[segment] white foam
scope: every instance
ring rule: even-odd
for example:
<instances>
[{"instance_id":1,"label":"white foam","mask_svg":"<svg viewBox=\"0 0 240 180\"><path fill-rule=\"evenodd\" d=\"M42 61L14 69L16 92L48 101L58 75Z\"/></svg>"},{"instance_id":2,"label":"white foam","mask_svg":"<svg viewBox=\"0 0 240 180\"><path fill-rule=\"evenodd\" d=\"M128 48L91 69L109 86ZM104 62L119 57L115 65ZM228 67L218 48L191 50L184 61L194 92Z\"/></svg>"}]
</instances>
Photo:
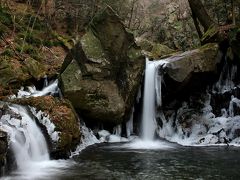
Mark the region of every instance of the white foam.
<instances>
[{"instance_id":1,"label":"white foam","mask_svg":"<svg viewBox=\"0 0 240 180\"><path fill-rule=\"evenodd\" d=\"M159 149L169 149L174 148L174 146L169 144L169 143L162 141L158 140L152 141L153 140L148 141L139 139L135 139L137 140L134 140L130 143L124 144L122 147L130 149L152 149L150 150Z\"/></svg>"}]
</instances>

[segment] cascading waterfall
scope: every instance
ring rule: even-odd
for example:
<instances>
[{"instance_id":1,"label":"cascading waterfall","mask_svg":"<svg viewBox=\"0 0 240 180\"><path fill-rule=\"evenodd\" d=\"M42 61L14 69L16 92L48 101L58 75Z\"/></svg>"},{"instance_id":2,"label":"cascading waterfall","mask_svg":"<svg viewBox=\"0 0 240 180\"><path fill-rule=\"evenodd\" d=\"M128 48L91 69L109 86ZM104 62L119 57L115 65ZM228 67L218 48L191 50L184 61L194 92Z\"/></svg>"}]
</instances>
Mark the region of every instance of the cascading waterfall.
<instances>
[{"instance_id":1,"label":"cascading waterfall","mask_svg":"<svg viewBox=\"0 0 240 180\"><path fill-rule=\"evenodd\" d=\"M165 141L155 140L154 137L155 133L158 127L157 128L156 117L156 112L157 106L161 105L161 100L156 101L156 96L161 98L161 91L159 91L161 88L161 82L158 81L162 79L161 77L158 73L159 68L164 68L165 66L168 62L164 60L158 61L150 61L146 58L146 64L145 75L144 84L143 105L142 119L141 126L141 139L134 139L131 143L124 145L126 148L135 149L166 149L174 147L168 144L170 143L163 142Z\"/></svg>"},{"instance_id":2,"label":"cascading waterfall","mask_svg":"<svg viewBox=\"0 0 240 180\"><path fill-rule=\"evenodd\" d=\"M146 58L146 68L145 72L144 89L143 104L142 125L142 132L141 130L142 135L142 139L145 141L153 141L156 128L157 128L156 119L156 98L155 98L157 95L157 105L160 106L161 104L161 76L157 75L158 69L159 67L163 66L168 62L164 61L150 61Z\"/></svg>"},{"instance_id":3,"label":"cascading waterfall","mask_svg":"<svg viewBox=\"0 0 240 180\"><path fill-rule=\"evenodd\" d=\"M46 141L41 131L38 127L35 122L29 115L27 111L24 107L16 105L14 106L10 106L10 109L16 114L21 116L21 119L17 119L8 115L3 115L1 119L1 128L2 130L7 132L10 138L10 145L14 153L16 160L17 165L19 170L29 170L34 162L48 161L49 159L48 147L47 146Z\"/></svg>"},{"instance_id":4,"label":"cascading waterfall","mask_svg":"<svg viewBox=\"0 0 240 180\"><path fill-rule=\"evenodd\" d=\"M12 112L1 116L0 125L1 130L7 132L10 140L10 147L12 150L16 160L17 170L12 172L9 177L3 177L3 179L30 179L49 177L55 174L60 174L61 170L66 168L72 165L74 163L72 161L58 160L50 160L47 144L45 139L40 129L37 125L33 116L39 120L39 122L46 126L49 135L53 141L58 140L58 134L54 130L55 126L50 122L49 117L44 115L41 111L37 112L35 108L29 106L29 112L25 107L18 105L12 105L8 107ZM17 96L12 96L9 98L18 98L36 96L40 96L58 93L58 82L56 79L53 83L48 83L46 78L44 83L45 87L40 91L36 90L34 86L26 88L28 89L25 92L23 87L19 92Z\"/></svg>"},{"instance_id":5,"label":"cascading waterfall","mask_svg":"<svg viewBox=\"0 0 240 180\"><path fill-rule=\"evenodd\" d=\"M156 66L155 68L155 63L146 60L146 67L144 85L144 96L143 105L142 124L142 139L145 141L151 141L153 140L156 127L155 114L155 79L154 81L155 72Z\"/></svg>"}]
</instances>

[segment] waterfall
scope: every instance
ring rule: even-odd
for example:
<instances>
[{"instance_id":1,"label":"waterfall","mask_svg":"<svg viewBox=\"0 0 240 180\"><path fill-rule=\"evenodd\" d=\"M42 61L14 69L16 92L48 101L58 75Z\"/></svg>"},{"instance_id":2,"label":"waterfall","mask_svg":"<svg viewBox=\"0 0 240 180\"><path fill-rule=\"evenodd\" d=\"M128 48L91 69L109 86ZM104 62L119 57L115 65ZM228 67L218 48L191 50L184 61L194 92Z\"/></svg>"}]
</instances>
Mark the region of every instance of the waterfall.
<instances>
[{"instance_id":1,"label":"waterfall","mask_svg":"<svg viewBox=\"0 0 240 180\"><path fill-rule=\"evenodd\" d=\"M164 141L156 140L154 140L154 136L157 129L156 116L156 114L157 106L161 105L161 99L160 101L156 101L156 97L162 98L161 97L161 87L162 81L158 82L159 79L162 80L161 74L158 72L160 68L164 68L168 62L168 61L164 60L154 61L149 61L147 58L146 61L145 76L144 83L143 104L142 120L141 125L141 139L135 139L130 143L124 145L124 147L132 149L166 149L173 148L173 146L168 143Z\"/></svg>"},{"instance_id":2,"label":"waterfall","mask_svg":"<svg viewBox=\"0 0 240 180\"><path fill-rule=\"evenodd\" d=\"M49 85L46 83L47 86L45 87L40 91L36 91L31 95L35 97L39 96L43 96L45 95L57 93L58 89L58 80L55 80L55 81L49 84Z\"/></svg>"},{"instance_id":3,"label":"waterfall","mask_svg":"<svg viewBox=\"0 0 240 180\"><path fill-rule=\"evenodd\" d=\"M157 74L160 67L165 65L168 62L164 61L150 61L146 58L146 66L144 84L143 108L142 121L142 131L141 129L142 139L145 141L152 141L154 138L155 131L157 127L156 120L156 96L158 97L157 104L159 106L161 106L161 75Z\"/></svg>"},{"instance_id":4,"label":"waterfall","mask_svg":"<svg viewBox=\"0 0 240 180\"><path fill-rule=\"evenodd\" d=\"M27 111L24 107L17 105L13 105L15 106L10 106L10 109L17 114L13 116L20 116L20 118L10 117L12 116L8 114L2 116L1 121L1 126L0 126L2 130L7 132L10 138L10 146L14 153L17 165L19 170L29 170L34 162L38 162L45 161L49 160L49 156L47 144L45 139L41 131L36 124L36 123L29 115Z\"/></svg>"},{"instance_id":5,"label":"waterfall","mask_svg":"<svg viewBox=\"0 0 240 180\"><path fill-rule=\"evenodd\" d=\"M153 140L156 127L155 116L155 82L154 78L155 76L155 72L156 66L155 68L155 63L146 60L145 81L144 79L144 94L143 99L144 97L143 104L142 124L142 136L143 140L149 141Z\"/></svg>"},{"instance_id":6,"label":"waterfall","mask_svg":"<svg viewBox=\"0 0 240 180\"><path fill-rule=\"evenodd\" d=\"M55 131L55 125L49 120L49 116L46 116L44 112L38 111L33 107L29 107L29 112L25 107L18 105L11 105L4 115L1 116L0 123L0 129L8 133L9 139L10 147L13 152L16 161L17 169L10 174L9 177L3 177L3 179L30 179L43 179L48 178L56 174L60 174L62 170L74 164L71 160L50 160L47 144L43 134L40 129L37 125L33 117L37 118L42 125L46 126L47 132L54 143L59 140L58 134L59 132ZM30 86L26 88L21 88L18 92L17 96L15 95L9 98L19 98L35 96L40 96L58 93L58 81L56 80L49 84L46 78L45 78L43 90L39 91L33 86Z\"/></svg>"},{"instance_id":7,"label":"waterfall","mask_svg":"<svg viewBox=\"0 0 240 180\"><path fill-rule=\"evenodd\" d=\"M222 94L231 90L234 89L235 85L234 82L233 82L236 77L237 73L237 66L235 65L231 65L231 66L227 63L227 59L226 62L225 66L224 66L219 78L218 82L214 85L213 91L216 92L220 93Z\"/></svg>"}]
</instances>

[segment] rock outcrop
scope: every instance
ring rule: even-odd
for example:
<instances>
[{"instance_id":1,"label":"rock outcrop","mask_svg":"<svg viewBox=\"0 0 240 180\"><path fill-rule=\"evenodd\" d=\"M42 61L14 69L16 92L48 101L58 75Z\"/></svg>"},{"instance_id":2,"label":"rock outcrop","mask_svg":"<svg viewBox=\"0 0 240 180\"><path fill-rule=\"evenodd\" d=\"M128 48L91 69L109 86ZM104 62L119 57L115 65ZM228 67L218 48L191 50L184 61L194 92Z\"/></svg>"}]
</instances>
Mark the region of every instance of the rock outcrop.
<instances>
[{"instance_id":1,"label":"rock outcrop","mask_svg":"<svg viewBox=\"0 0 240 180\"><path fill-rule=\"evenodd\" d=\"M137 45L139 45L140 46L142 50L144 55L149 58L152 59L158 59L170 56L174 53L175 53L175 50L172 49L165 45L159 43L155 43L142 38L137 38L136 41Z\"/></svg>"},{"instance_id":2,"label":"rock outcrop","mask_svg":"<svg viewBox=\"0 0 240 180\"><path fill-rule=\"evenodd\" d=\"M166 138L171 141L176 141L181 144L188 145L198 144L205 145L214 144L239 145L239 115L240 111L239 64L239 60L236 55L234 60L229 60L226 55L221 58L217 56L218 52L217 44L208 44L196 50L183 53L183 54L166 59L167 63L160 67L159 74L161 72L164 83L162 83L162 91L163 102L158 109L158 118L157 118L159 125L162 128L159 132L161 138ZM168 130L169 126L173 129Z\"/></svg>"},{"instance_id":3,"label":"rock outcrop","mask_svg":"<svg viewBox=\"0 0 240 180\"><path fill-rule=\"evenodd\" d=\"M189 79L192 74L195 73L208 72L212 72L216 71L216 64L220 62L218 58L217 59L218 51L218 45L216 44L208 44L206 45L201 47L195 50L185 52L181 54L176 55L169 58L168 59L169 62L166 67L167 69L167 74L174 80L178 82L182 82L187 79Z\"/></svg>"},{"instance_id":4,"label":"rock outcrop","mask_svg":"<svg viewBox=\"0 0 240 180\"><path fill-rule=\"evenodd\" d=\"M159 67L159 73L163 74L164 81L163 92L164 90L163 99L167 101L177 98L184 98L186 94L189 97L192 93L200 91L201 89L205 89L208 84L216 80L217 76L217 67L220 62L221 58L219 53L217 44L208 44L206 45L194 50L175 55L169 58L163 60L168 63L163 67Z\"/></svg>"},{"instance_id":5,"label":"rock outcrop","mask_svg":"<svg viewBox=\"0 0 240 180\"><path fill-rule=\"evenodd\" d=\"M135 97L140 85L144 68L145 60L141 53L141 49L135 44L133 35L126 30L123 24L113 10L108 6L106 9L96 15L91 22L86 33L81 39L81 40L71 51L67 56L63 64L60 79L60 87L65 97L71 101L73 105L87 120L91 120L95 122L117 124L124 120L129 114L134 102Z\"/></svg>"},{"instance_id":6,"label":"rock outcrop","mask_svg":"<svg viewBox=\"0 0 240 180\"><path fill-rule=\"evenodd\" d=\"M218 66L221 62L221 58L217 44L206 44L206 45L194 50L175 55L166 59L163 59L166 63L162 66L159 67L159 74L161 74L162 80L162 85L161 89L162 97L162 106L158 107L159 111L164 113L166 119L171 119L174 121L173 126L181 126L184 132L189 133L192 131L192 125L198 122L207 120L203 118L203 114L207 111L206 107L210 104L210 96L207 92L208 87L212 87L212 86L217 80L219 75L217 71L218 70ZM161 126L162 124L162 120L159 116L158 121Z\"/></svg>"}]
</instances>

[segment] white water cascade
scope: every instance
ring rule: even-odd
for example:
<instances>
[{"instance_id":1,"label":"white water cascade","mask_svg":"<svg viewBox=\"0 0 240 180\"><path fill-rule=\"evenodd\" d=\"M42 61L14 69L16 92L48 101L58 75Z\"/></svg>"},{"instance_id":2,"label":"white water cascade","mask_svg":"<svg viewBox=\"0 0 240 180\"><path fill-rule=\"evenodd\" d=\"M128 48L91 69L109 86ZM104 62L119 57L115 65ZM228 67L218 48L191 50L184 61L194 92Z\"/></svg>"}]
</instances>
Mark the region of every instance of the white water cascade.
<instances>
[{"instance_id":1,"label":"white water cascade","mask_svg":"<svg viewBox=\"0 0 240 180\"><path fill-rule=\"evenodd\" d=\"M9 139L10 147L13 152L16 161L17 169L8 176L0 178L6 180L10 179L15 180L24 179L29 180L41 178L40 179L50 178L52 175L61 174L62 170L71 166L75 163L70 160L50 160L47 144L43 134L40 129L37 125L33 117L35 116L42 125L46 126L47 131L52 141L57 141L58 137L57 132L54 131L55 126L50 122L49 117L40 111L37 112L35 108L29 106L29 112L25 107L18 105L12 105L8 107L12 112L6 114L1 116L0 123L0 130L7 132ZM17 97L15 94L9 98L19 98L35 96L41 96L58 93L58 81L56 80L50 83L49 84L45 78L44 87L40 92L33 86L25 88L22 87L18 92Z\"/></svg>"},{"instance_id":2,"label":"white water cascade","mask_svg":"<svg viewBox=\"0 0 240 180\"><path fill-rule=\"evenodd\" d=\"M153 140L156 127L155 114L155 82L154 75L155 77L155 72L156 66L155 68L155 63L151 62L147 60L146 63L146 67L144 85L144 96L143 105L142 124L142 139L145 141L151 141Z\"/></svg>"},{"instance_id":3,"label":"white water cascade","mask_svg":"<svg viewBox=\"0 0 240 180\"><path fill-rule=\"evenodd\" d=\"M145 78L144 83L143 105L142 119L141 128L141 139L135 139L130 143L125 145L126 148L135 149L164 149L173 148L173 146L166 142L154 139L154 136L157 129L156 116L156 112L157 106L161 105L161 100L156 101L156 96L161 98L161 79L162 81L161 75L158 75L158 72L159 68L164 68L168 62L164 60L154 61L150 61L146 58Z\"/></svg>"},{"instance_id":4,"label":"white water cascade","mask_svg":"<svg viewBox=\"0 0 240 180\"><path fill-rule=\"evenodd\" d=\"M47 146L46 141L41 131L36 124L36 123L29 115L27 111L24 107L18 105L14 105L9 108L18 116L21 116L21 118L16 118L12 117L8 114L9 115L3 115L1 119L1 124L0 128L4 131L7 132L10 138L10 145L12 150L13 150L18 168L20 171L31 170L34 163L45 161L48 161L49 159L48 147Z\"/></svg>"},{"instance_id":5,"label":"white water cascade","mask_svg":"<svg viewBox=\"0 0 240 180\"><path fill-rule=\"evenodd\" d=\"M142 121L142 132L141 130L143 142L144 141L153 141L154 139L154 135L157 127L156 120L156 95L158 98L157 105L161 105L161 76L157 76L159 66L163 66L168 62L164 61L149 61L147 58L146 63L145 77L144 84L143 108Z\"/></svg>"}]
</instances>

